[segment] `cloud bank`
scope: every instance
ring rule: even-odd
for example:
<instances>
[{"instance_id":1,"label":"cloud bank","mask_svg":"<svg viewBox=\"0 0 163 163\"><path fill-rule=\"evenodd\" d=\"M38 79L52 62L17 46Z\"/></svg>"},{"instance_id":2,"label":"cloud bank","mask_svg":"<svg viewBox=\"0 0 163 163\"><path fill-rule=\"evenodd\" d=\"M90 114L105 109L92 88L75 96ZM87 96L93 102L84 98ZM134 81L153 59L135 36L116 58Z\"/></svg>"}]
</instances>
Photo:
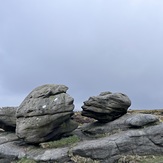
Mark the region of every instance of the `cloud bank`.
<instances>
[{"instance_id":1,"label":"cloud bank","mask_svg":"<svg viewBox=\"0 0 163 163\"><path fill-rule=\"evenodd\" d=\"M123 1L118 0L116 1L92 0L88 1L84 0L75 1L75 0L64 1L46 0L48 1L39 0L31 1L33 0L23 1L19 0L11 1L7 0L0 3L0 54L1 58L0 63L0 106L10 106L19 105L25 97L31 90L40 85L49 83L64 84L69 87L68 93L75 99L76 109L79 109L83 102L91 96L96 95L103 91L122 92L128 95L132 102L131 108L136 109L155 109L163 107L163 94L162 87L163 79L162 72L163 48L162 44L163 40L163 1L131 1L127 0Z\"/></svg>"}]
</instances>

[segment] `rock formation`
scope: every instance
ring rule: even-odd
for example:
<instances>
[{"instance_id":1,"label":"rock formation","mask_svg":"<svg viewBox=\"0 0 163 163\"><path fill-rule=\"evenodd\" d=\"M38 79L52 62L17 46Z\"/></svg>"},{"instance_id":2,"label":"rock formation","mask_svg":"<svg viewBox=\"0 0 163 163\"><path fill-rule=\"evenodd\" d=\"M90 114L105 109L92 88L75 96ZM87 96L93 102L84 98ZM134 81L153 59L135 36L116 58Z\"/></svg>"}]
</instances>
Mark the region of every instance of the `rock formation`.
<instances>
[{"instance_id":1,"label":"rock formation","mask_svg":"<svg viewBox=\"0 0 163 163\"><path fill-rule=\"evenodd\" d=\"M3 107L1 108L0 109L0 128L1 128L6 131L15 131L16 125L16 111L17 107Z\"/></svg>"},{"instance_id":2,"label":"rock formation","mask_svg":"<svg viewBox=\"0 0 163 163\"><path fill-rule=\"evenodd\" d=\"M44 162L73 163L77 163L78 161L73 162L73 157L81 157L86 159L88 158L95 161L99 163L117 163L119 159L125 156L130 155L138 155L142 156L153 155L163 155L163 123L160 122L157 116L146 114L127 114L111 122L106 123L94 122L90 124L85 125L73 131L72 134L76 134L82 141L71 146L49 149L51 148L44 149L38 146L26 144L13 133L5 132L4 131L0 132L0 162L8 163L25 157L26 158L35 160L37 162ZM140 127L135 126L135 118L136 120L136 124L142 124L138 126ZM134 125L130 124L134 121Z\"/></svg>"},{"instance_id":3,"label":"rock formation","mask_svg":"<svg viewBox=\"0 0 163 163\"><path fill-rule=\"evenodd\" d=\"M130 99L127 96L127 95L120 93L103 92L99 95L90 97L87 101L85 101L83 106L82 107L83 110L81 115L93 118L101 122L107 122L112 121L118 118L127 113L127 109L130 107L131 103Z\"/></svg>"},{"instance_id":4,"label":"rock formation","mask_svg":"<svg viewBox=\"0 0 163 163\"><path fill-rule=\"evenodd\" d=\"M126 120L126 124L132 128L134 128L139 127L137 128L152 124L156 122L158 122L158 120L159 120L157 116L148 114L139 114L132 116Z\"/></svg>"},{"instance_id":5,"label":"rock formation","mask_svg":"<svg viewBox=\"0 0 163 163\"><path fill-rule=\"evenodd\" d=\"M85 134L91 136L97 136L102 134L106 134L107 133L111 135L112 134L116 133L120 131L124 131L132 129L137 129L152 125L154 125L159 122L159 118L155 115L145 114L130 114L128 113L115 120L107 123L103 123L96 121L98 122L91 123L83 126L79 129Z\"/></svg>"},{"instance_id":6,"label":"rock formation","mask_svg":"<svg viewBox=\"0 0 163 163\"><path fill-rule=\"evenodd\" d=\"M134 156L163 155L163 124L157 116L149 114L144 114L126 113L128 108L132 104L126 95L119 93L113 94L109 92L105 92L95 97L91 97L88 101L84 102L83 110L82 114L95 118L98 120L81 126L77 128L77 124L71 119L74 107L73 102L73 98L69 96L66 92L68 88L63 85L43 85L33 90L24 100L18 108L10 107L0 108L0 127L5 130L0 130L0 163L13 163L22 158L32 159L32 162L44 163L42 162L75 163L81 162L80 158L87 163L91 162L100 163L116 163L125 156ZM45 144L49 140L57 139L63 136L67 136L74 135L79 138L80 142L66 146L55 148L44 148L49 146ZM44 142L44 147L39 144L40 142ZM12 132L15 130L16 125L16 133ZM54 142L48 142L52 144Z\"/></svg>"},{"instance_id":7,"label":"rock formation","mask_svg":"<svg viewBox=\"0 0 163 163\"><path fill-rule=\"evenodd\" d=\"M29 143L37 143L44 142L51 139L56 139L60 138L63 134L68 133L72 131L76 128L77 128L77 124L70 119L73 114L74 105L73 102L75 100L66 93L68 87L61 85L47 84L49 85L44 85L36 88L27 96L18 108L16 114L16 133L18 137ZM66 127L69 126L71 127Z\"/></svg>"},{"instance_id":8,"label":"rock formation","mask_svg":"<svg viewBox=\"0 0 163 163\"><path fill-rule=\"evenodd\" d=\"M112 134L109 136L107 136L93 140L86 141L80 143L72 149L72 153L75 155L79 155L83 157L88 157L94 160L98 160L101 163L117 163L118 160L122 157L126 155L139 155L143 156L148 155L162 155L163 153L163 123L156 125L145 128L133 130L133 129L125 131L119 131L118 133Z\"/></svg>"}]
</instances>

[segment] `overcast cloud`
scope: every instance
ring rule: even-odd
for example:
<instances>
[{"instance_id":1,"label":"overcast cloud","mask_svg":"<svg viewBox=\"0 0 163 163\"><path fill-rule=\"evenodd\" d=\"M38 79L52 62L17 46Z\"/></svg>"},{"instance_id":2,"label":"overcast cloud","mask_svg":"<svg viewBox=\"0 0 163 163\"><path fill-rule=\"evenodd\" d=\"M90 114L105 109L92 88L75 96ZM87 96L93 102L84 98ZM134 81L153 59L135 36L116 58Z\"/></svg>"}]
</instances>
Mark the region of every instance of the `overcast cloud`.
<instances>
[{"instance_id":1,"label":"overcast cloud","mask_svg":"<svg viewBox=\"0 0 163 163\"><path fill-rule=\"evenodd\" d=\"M69 87L68 93L75 99L76 109L79 109L83 102L91 96L95 96L104 91L119 92L127 94L132 102L131 109L158 109L163 108L163 25L163 0L157 0L78 0L16 0L12 1L8 0L0 0L0 96L0 107L5 106L18 106L29 93L36 87L48 83L63 84Z\"/></svg>"}]
</instances>

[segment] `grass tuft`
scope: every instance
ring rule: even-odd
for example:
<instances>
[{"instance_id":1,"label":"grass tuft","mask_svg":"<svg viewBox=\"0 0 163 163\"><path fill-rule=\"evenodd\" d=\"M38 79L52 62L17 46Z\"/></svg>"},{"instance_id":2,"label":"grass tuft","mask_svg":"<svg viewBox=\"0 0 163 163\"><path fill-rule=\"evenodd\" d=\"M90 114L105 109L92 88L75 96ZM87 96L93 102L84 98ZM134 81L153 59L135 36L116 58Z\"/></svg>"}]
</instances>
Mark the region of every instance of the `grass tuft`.
<instances>
[{"instance_id":1,"label":"grass tuft","mask_svg":"<svg viewBox=\"0 0 163 163\"><path fill-rule=\"evenodd\" d=\"M15 163L38 163L34 160L26 158L23 158L18 161Z\"/></svg>"},{"instance_id":2,"label":"grass tuft","mask_svg":"<svg viewBox=\"0 0 163 163\"><path fill-rule=\"evenodd\" d=\"M64 138L63 138L59 140L53 141L48 142L40 143L40 146L45 149L46 148L55 148L64 147L70 145L71 145L80 141L79 137L75 135L71 136L68 137Z\"/></svg>"},{"instance_id":3,"label":"grass tuft","mask_svg":"<svg viewBox=\"0 0 163 163\"><path fill-rule=\"evenodd\" d=\"M72 156L71 159L74 163L99 163L99 161L98 160L94 160L90 158L82 157L78 155L74 155L76 156Z\"/></svg>"}]
</instances>

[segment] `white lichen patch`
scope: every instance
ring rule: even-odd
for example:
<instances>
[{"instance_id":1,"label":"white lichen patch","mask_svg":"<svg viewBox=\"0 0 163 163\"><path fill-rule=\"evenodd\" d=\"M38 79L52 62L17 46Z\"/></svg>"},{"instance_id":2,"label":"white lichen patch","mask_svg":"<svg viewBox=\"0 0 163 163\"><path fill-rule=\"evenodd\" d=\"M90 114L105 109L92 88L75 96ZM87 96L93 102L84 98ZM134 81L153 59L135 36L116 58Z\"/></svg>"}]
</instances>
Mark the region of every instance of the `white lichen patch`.
<instances>
[{"instance_id":1,"label":"white lichen patch","mask_svg":"<svg viewBox=\"0 0 163 163\"><path fill-rule=\"evenodd\" d=\"M54 102L58 100L58 98L56 98L55 97Z\"/></svg>"},{"instance_id":2,"label":"white lichen patch","mask_svg":"<svg viewBox=\"0 0 163 163\"><path fill-rule=\"evenodd\" d=\"M43 105L42 107L43 109L46 108L46 105Z\"/></svg>"}]
</instances>

